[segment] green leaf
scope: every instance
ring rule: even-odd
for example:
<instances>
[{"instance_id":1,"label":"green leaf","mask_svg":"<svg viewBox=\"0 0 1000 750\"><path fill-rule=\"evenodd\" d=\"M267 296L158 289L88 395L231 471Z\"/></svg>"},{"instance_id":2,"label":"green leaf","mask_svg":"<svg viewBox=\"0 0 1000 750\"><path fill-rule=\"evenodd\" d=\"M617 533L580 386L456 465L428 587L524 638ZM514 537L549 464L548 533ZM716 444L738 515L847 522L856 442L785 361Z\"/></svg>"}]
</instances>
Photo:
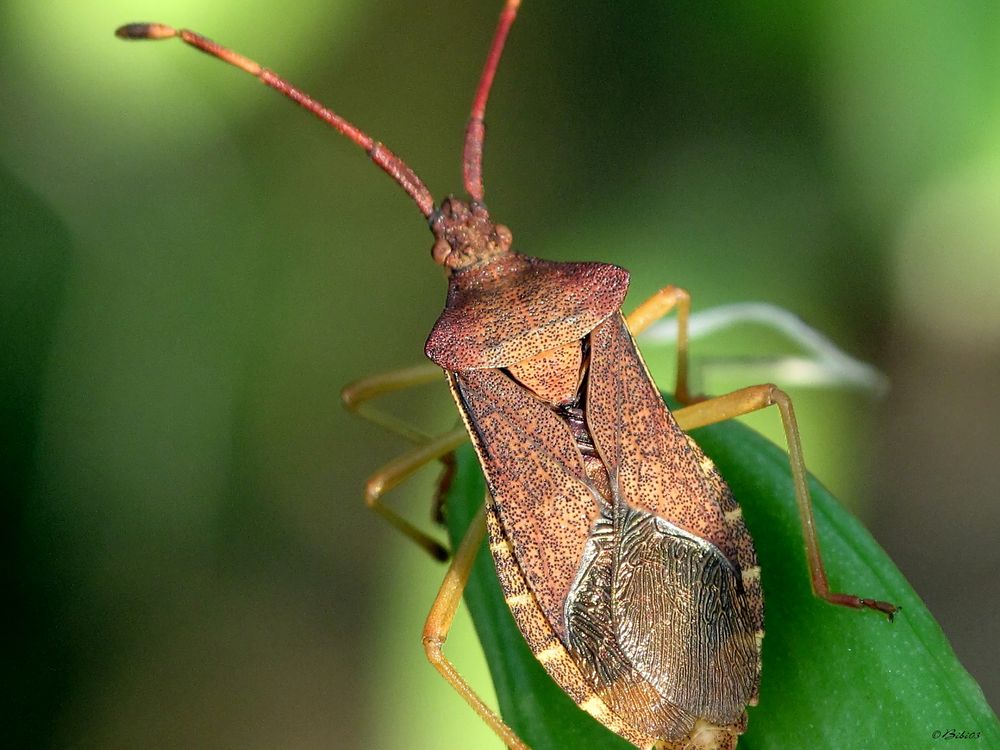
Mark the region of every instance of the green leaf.
<instances>
[{"instance_id":1,"label":"green leaf","mask_svg":"<svg viewBox=\"0 0 1000 750\"><path fill-rule=\"evenodd\" d=\"M934 747L939 732L979 732L977 747L1000 747L1000 725L976 683L958 661L939 626L895 566L862 525L813 478L810 483L824 559L833 589L886 600L903 606L893 623L875 612L850 610L821 602L811 593L799 518L795 506L787 455L766 439L739 423L729 422L697 430L692 433L729 482L755 540L761 565L766 611L760 706L749 709L749 729L740 742L740 749L809 747L816 750L873 747ZM534 750L632 747L577 708L548 676L527 648L502 597L488 550L480 550L465 596L494 679L502 715ZM447 500L449 535L455 545L484 497L484 483L474 452L468 446L459 452L456 476Z\"/></svg>"}]
</instances>

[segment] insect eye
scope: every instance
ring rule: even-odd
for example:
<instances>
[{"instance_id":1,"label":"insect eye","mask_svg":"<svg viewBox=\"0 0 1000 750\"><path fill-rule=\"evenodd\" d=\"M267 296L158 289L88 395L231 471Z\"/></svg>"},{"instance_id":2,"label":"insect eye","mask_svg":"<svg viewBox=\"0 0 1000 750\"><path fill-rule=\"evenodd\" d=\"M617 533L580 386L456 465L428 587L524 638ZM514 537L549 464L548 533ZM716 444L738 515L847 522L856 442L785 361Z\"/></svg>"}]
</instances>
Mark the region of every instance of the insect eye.
<instances>
[{"instance_id":1,"label":"insect eye","mask_svg":"<svg viewBox=\"0 0 1000 750\"><path fill-rule=\"evenodd\" d=\"M437 240L434 244L431 251L432 257L436 264L448 266L447 265L448 256L452 253L452 249L448 242L442 238Z\"/></svg>"}]
</instances>

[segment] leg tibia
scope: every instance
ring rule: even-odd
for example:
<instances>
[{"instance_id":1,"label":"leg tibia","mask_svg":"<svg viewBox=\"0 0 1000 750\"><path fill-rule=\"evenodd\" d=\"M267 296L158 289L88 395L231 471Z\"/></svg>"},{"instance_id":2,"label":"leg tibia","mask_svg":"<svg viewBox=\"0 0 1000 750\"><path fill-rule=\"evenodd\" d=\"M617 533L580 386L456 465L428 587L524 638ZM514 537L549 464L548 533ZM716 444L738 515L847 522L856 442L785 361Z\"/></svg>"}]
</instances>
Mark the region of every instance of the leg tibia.
<instances>
[{"instance_id":1,"label":"leg tibia","mask_svg":"<svg viewBox=\"0 0 1000 750\"><path fill-rule=\"evenodd\" d=\"M807 481L807 476L796 419L790 398L783 391L770 383L746 388L678 410L674 415L682 429L688 430L734 418L773 405L779 409L788 448L796 501L802 525L812 586L816 595L832 603L847 607L876 609L891 618L898 608L887 602L830 591L824 564L822 558Z\"/></svg>"},{"instance_id":2,"label":"leg tibia","mask_svg":"<svg viewBox=\"0 0 1000 750\"><path fill-rule=\"evenodd\" d=\"M437 559L446 560L449 554L444 546L418 529L397 513L383 504L381 499L384 494L407 479L424 466L451 452L468 437L463 427L433 439L397 457L373 474L365 484L365 501L367 506L379 514L430 554Z\"/></svg>"},{"instance_id":3,"label":"leg tibia","mask_svg":"<svg viewBox=\"0 0 1000 750\"><path fill-rule=\"evenodd\" d=\"M459 674L452 663L443 655L443 645L446 640L476 557L485 534L485 506L474 518L456 552L426 621L422 639L427 658L444 678L506 745L514 750L530 750L501 718L485 704L481 698Z\"/></svg>"},{"instance_id":4,"label":"leg tibia","mask_svg":"<svg viewBox=\"0 0 1000 750\"><path fill-rule=\"evenodd\" d=\"M688 392L688 324L690 312L690 294L682 288L668 285L643 302L631 313L625 319L632 336L636 336L656 320L666 315L676 308L678 329L677 340L677 372L675 388L675 397L680 403L687 404L694 400Z\"/></svg>"},{"instance_id":5,"label":"leg tibia","mask_svg":"<svg viewBox=\"0 0 1000 750\"><path fill-rule=\"evenodd\" d=\"M414 443L422 443L432 439L430 435L392 415L371 407L367 402L386 394L442 380L442 370L431 362L407 368L374 375L353 382L344 387L341 392L341 399L346 409Z\"/></svg>"}]
</instances>

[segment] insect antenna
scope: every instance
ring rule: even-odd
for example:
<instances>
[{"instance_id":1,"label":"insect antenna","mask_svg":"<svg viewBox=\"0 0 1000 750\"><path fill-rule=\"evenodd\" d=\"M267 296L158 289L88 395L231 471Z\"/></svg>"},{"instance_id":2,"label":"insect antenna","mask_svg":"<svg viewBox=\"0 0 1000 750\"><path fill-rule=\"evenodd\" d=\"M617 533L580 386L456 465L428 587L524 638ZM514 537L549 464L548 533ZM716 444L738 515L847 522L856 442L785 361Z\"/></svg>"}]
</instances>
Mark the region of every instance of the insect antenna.
<instances>
[{"instance_id":1,"label":"insect antenna","mask_svg":"<svg viewBox=\"0 0 1000 750\"><path fill-rule=\"evenodd\" d=\"M463 169L464 185L467 192L475 201L482 201L484 193L482 178L482 155L485 132L484 118L486 106L496 71L508 33L516 17L521 0L507 0L500 17L491 46L477 89L466 131L466 138L463 151Z\"/></svg>"},{"instance_id":2,"label":"insect antenna","mask_svg":"<svg viewBox=\"0 0 1000 750\"><path fill-rule=\"evenodd\" d=\"M434 200L428 189L412 169L398 156L350 122L324 106L276 74L255 62L192 31L184 29L177 30L166 25L154 23L131 23L118 28L115 33L118 37L128 40L162 40L176 37L194 48L213 56L254 76L262 82L295 102L322 120L366 151L370 158L402 187L414 201L424 216L430 218L434 210Z\"/></svg>"}]
</instances>

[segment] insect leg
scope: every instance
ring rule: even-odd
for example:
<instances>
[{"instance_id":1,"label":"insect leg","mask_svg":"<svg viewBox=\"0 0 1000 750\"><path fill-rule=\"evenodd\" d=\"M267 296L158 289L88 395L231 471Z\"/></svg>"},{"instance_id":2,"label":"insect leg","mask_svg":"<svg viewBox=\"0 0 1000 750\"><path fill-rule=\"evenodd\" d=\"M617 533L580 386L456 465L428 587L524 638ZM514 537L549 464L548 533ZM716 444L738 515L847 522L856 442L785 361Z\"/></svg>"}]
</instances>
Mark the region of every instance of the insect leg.
<instances>
[{"instance_id":1,"label":"insect leg","mask_svg":"<svg viewBox=\"0 0 1000 750\"><path fill-rule=\"evenodd\" d=\"M429 613L424 627L422 640L428 660L480 717L511 750L530 750L498 715L486 705L475 691L458 673L451 661L444 656L443 647L468 580L476 556L480 549L486 530L484 505L473 519L455 554Z\"/></svg>"},{"instance_id":2,"label":"insect leg","mask_svg":"<svg viewBox=\"0 0 1000 750\"><path fill-rule=\"evenodd\" d=\"M688 430L726 420L771 406L777 406L780 413L788 447L796 500L802 524L808 562L813 590L816 595L834 604L855 608L871 608L886 614L891 620L898 608L891 603L831 591L821 554L807 481L798 428L791 400L783 391L770 383L746 388L680 409L673 413L682 429Z\"/></svg>"},{"instance_id":3,"label":"insect leg","mask_svg":"<svg viewBox=\"0 0 1000 750\"><path fill-rule=\"evenodd\" d=\"M449 556L446 548L382 503L381 497L432 460L443 459L468 437L464 430L455 430L439 436L434 436L368 404L370 400L389 393L437 381L442 377L442 370L436 365L427 363L408 368L367 377L349 384L342 389L341 397L345 407L350 411L414 443L416 447L388 463L372 475L365 484L365 503L435 558L445 560ZM449 476L447 463L445 477Z\"/></svg>"},{"instance_id":4,"label":"insect leg","mask_svg":"<svg viewBox=\"0 0 1000 750\"><path fill-rule=\"evenodd\" d=\"M383 411L371 407L367 402L380 396L397 391L441 380L443 375L441 368L432 363L425 363L411 367L378 374L355 381L345 386L341 392L341 399L346 409L416 444L425 443L433 439L431 435Z\"/></svg>"},{"instance_id":5,"label":"insect leg","mask_svg":"<svg viewBox=\"0 0 1000 750\"><path fill-rule=\"evenodd\" d=\"M425 465L450 453L469 437L463 426L419 445L397 457L375 472L366 482L364 495L366 505L385 519L435 558L441 560L448 559L448 551L443 545L416 527L393 510L385 506L381 500L383 495L404 481Z\"/></svg>"},{"instance_id":6,"label":"insect leg","mask_svg":"<svg viewBox=\"0 0 1000 750\"><path fill-rule=\"evenodd\" d=\"M676 308L678 328L677 341L677 373L675 387L675 397L681 404L690 404L697 400L688 393L688 324L690 312L690 295L686 290L669 284L644 301L626 317L626 323L633 337L638 335L656 320L666 315Z\"/></svg>"}]
</instances>

